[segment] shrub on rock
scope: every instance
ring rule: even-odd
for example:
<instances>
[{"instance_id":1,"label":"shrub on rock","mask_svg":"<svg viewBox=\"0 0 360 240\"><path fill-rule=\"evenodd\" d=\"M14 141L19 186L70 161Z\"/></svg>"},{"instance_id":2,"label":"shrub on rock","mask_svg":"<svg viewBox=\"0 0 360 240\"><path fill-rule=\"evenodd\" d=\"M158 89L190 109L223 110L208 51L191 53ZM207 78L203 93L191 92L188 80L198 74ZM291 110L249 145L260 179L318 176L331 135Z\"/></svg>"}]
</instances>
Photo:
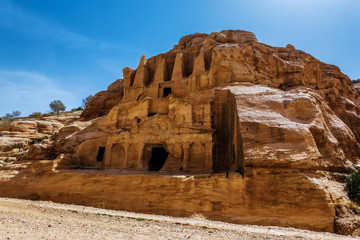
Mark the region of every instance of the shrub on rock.
<instances>
[{"instance_id":1,"label":"shrub on rock","mask_svg":"<svg viewBox=\"0 0 360 240\"><path fill-rule=\"evenodd\" d=\"M348 191L349 197L353 200L359 203L360 203L360 169L353 171L350 175L346 180L346 184Z\"/></svg>"}]
</instances>

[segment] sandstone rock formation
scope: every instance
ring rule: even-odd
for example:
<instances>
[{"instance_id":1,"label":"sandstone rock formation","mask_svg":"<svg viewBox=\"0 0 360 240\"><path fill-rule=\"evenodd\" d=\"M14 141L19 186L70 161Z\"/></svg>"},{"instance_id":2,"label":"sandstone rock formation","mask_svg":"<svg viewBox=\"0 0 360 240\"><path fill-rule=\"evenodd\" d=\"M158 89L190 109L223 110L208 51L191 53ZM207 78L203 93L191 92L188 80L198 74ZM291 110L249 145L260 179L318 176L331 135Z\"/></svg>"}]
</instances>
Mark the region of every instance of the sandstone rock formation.
<instances>
[{"instance_id":1,"label":"sandstone rock formation","mask_svg":"<svg viewBox=\"0 0 360 240\"><path fill-rule=\"evenodd\" d=\"M357 91L360 95L360 82L356 83L354 85L355 90L357 90Z\"/></svg>"},{"instance_id":2,"label":"sandstone rock formation","mask_svg":"<svg viewBox=\"0 0 360 240\"><path fill-rule=\"evenodd\" d=\"M284 47L272 47L258 42L254 34L244 31L227 30L218 33L204 34L197 33L183 37L169 52L149 58L141 57L137 70L128 67L123 70L124 79L115 81L106 91L98 93L90 100L81 116L82 120L93 120L82 127L70 126L60 129L51 148L51 153L58 158L51 164L47 163L42 180L48 184L39 183L39 188L19 180L13 181L25 189L19 196L8 182L3 194L27 198L35 192L41 198L57 201L78 203L95 206L99 202L106 203L109 208L183 216L198 213L212 219L243 223L289 226L315 230L345 233L341 207L350 203L344 188L344 175L353 169L360 159L360 97L351 80L335 66L324 63L290 45ZM66 168L99 168L100 172L67 172ZM34 158L41 158L41 151L49 151L39 146L35 151ZM62 181L62 186L56 190L51 190L51 185ZM35 166L41 169L41 164Z\"/></svg>"},{"instance_id":3,"label":"sandstone rock formation","mask_svg":"<svg viewBox=\"0 0 360 240\"><path fill-rule=\"evenodd\" d=\"M183 37L171 51L147 59L143 55L137 69L125 68L121 99L111 110L107 116L96 122L94 134L90 141L84 140L76 151L83 164L108 169L127 169L150 170L153 155L165 158L155 169L173 173L185 172L196 173L208 173L234 171L244 173L244 166L261 167L295 167L336 171L348 171L359 158L360 120L359 96L350 79L334 66L323 63L308 54L296 49L289 44L286 48L272 47L258 42L254 34L248 32L227 30L219 33L205 34L196 34ZM104 107L89 103L83 114L87 112L104 113ZM100 93L103 99L112 97L116 87L111 87L108 91ZM95 160L99 153L103 162ZM99 152L89 152L88 149L99 149ZM94 96L93 102L98 102Z\"/></svg>"},{"instance_id":4,"label":"sandstone rock formation","mask_svg":"<svg viewBox=\"0 0 360 240\"><path fill-rule=\"evenodd\" d=\"M52 115L46 116L46 115L33 118L23 118L15 119L10 123L0 128L0 161L16 160L21 158L34 159L42 159L55 158L54 154L51 155L49 150L53 145L52 137L58 133L60 129L63 129L64 125L74 122L79 116L80 112L73 112L69 113L63 113L59 115ZM80 122L81 126L87 123L85 122Z\"/></svg>"},{"instance_id":5,"label":"sandstone rock formation","mask_svg":"<svg viewBox=\"0 0 360 240\"><path fill-rule=\"evenodd\" d=\"M80 117L81 120L85 121L89 120L106 115L111 109L113 107L120 101L123 95L123 81L124 80L120 79L110 85L106 91L103 91L96 94L86 103L86 107L84 111L82 113Z\"/></svg>"}]
</instances>

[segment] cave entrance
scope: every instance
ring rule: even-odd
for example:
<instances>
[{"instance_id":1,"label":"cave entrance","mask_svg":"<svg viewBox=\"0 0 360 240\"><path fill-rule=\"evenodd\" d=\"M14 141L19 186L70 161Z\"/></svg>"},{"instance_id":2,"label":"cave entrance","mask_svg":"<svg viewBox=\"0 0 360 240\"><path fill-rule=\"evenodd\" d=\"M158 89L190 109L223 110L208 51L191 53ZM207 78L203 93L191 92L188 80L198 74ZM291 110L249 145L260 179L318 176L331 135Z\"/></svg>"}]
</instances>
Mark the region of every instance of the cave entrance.
<instances>
[{"instance_id":1,"label":"cave entrance","mask_svg":"<svg viewBox=\"0 0 360 240\"><path fill-rule=\"evenodd\" d=\"M97 162L103 162L105 150L105 147L99 147L97 157Z\"/></svg>"},{"instance_id":2,"label":"cave entrance","mask_svg":"<svg viewBox=\"0 0 360 240\"><path fill-rule=\"evenodd\" d=\"M165 87L163 90L163 97L167 97L170 93L171 95L171 88L169 87Z\"/></svg>"},{"instance_id":3,"label":"cave entrance","mask_svg":"<svg viewBox=\"0 0 360 240\"><path fill-rule=\"evenodd\" d=\"M151 157L149 163L149 171L159 171L163 166L168 157L169 153L162 147L153 147L151 151Z\"/></svg>"}]
</instances>

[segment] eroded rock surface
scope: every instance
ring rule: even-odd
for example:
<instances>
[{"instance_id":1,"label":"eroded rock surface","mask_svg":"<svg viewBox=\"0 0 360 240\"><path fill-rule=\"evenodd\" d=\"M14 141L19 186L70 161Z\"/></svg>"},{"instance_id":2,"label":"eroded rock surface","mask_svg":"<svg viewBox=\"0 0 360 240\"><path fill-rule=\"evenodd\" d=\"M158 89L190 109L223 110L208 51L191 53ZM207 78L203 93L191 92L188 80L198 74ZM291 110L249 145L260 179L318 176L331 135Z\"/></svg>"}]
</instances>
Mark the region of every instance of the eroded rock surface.
<instances>
[{"instance_id":1,"label":"eroded rock surface","mask_svg":"<svg viewBox=\"0 0 360 240\"><path fill-rule=\"evenodd\" d=\"M82 113L80 119L84 121L86 121L99 117L106 115L111 109L113 107L120 101L123 95L123 81L124 80L120 79L109 85L108 90L99 92L92 97L86 104L86 108L85 109Z\"/></svg>"},{"instance_id":2,"label":"eroded rock surface","mask_svg":"<svg viewBox=\"0 0 360 240\"><path fill-rule=\"evenodd\" d=\"M42 176L54 184L61 181L63 189L51 190L51 184L38 189L24 182L16 182L26 189L20 197L28 198L33 193L53 201L74 202L93 206L100 201L105 202L109 208L183 216L199 213L209 218L231 222L287 226L349 234L356 233L358 218L354 215L350 218L339 208L351 203L346 194L344 176L358 164L360 155L360 98L357 86L335 66L324 63L289 44L285 47L272 47L258 42L254 34L246 31L227 30L218 33L204 34L198 33L181 38L171 51L149 58L142 56L137 69L125 68L123 72L124 79L115 81L106 91L98 93L90 100L81 116L82 120L93 120L83 125L79 124L62 128L56 136L50 151L57 157L53 165L42 171L47 173ZM69 168L90 168L99 170L76 173L67 172ZM41 158L42 145L34 150L34 158ZM6 190L7 194L13 196L17 195L8 183ZM346 219L355 227L344 230ZM115 188L113 182L119 183Z\"/></svg>"},{"instance_id":3,"label":"eroded rock surface","mask_svg":"<svg viewBox=\"0 0 360 240\"><path fill-rule=\"evenodd\" d=\"M12 160L16 160L24 158L36 160L41 159L52 159L57 156L49 149L52 149L54 143L52 140L53 136L58 134L59 131L67 124L73 123L77 119L79 118L80 112L68 112L66 113L62 113L58 115L53 115L49 114L37 117L29 118L12 119L12 122L0 128L0 160L5 161ZM80 125L86 125L86 122L79 122Z\"/></svg>"},{"instance_id":4,"label":"eroded rock surface","mask_svg":"<svg viewBox=\"0 0 360 240\"><path fill-rule=\"evenodd\" d=\"M355 84L354 83L354 87L356 91L360 94L360 82L359 82Z\"/></svg>"}]
</instances>

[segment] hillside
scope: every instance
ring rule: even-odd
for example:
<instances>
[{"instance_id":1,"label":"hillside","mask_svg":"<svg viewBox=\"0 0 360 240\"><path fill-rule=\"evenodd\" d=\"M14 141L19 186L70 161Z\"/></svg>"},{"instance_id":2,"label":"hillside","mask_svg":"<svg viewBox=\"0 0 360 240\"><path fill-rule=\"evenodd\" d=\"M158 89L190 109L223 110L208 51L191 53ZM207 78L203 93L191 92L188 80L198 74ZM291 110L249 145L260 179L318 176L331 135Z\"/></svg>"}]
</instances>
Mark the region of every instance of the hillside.
<instances>
[{"instance_id":1,"label":"hillside","mask_svg":"<svg viewBox=\"0 0 360 240\"><path fill-rule=\"evenodd\" d=\"M35 143L39 145L49 145L53 140L53 136L65 125L71 125L78 119L82 111L74 111L72 112L63 112L58 115L54 114L44 114L40 116L28 117L23 117L7 119L5 118L0 119L0 163L3 164L17 160L24 159L29 150Z\"/></svg>"}]
</instances>

